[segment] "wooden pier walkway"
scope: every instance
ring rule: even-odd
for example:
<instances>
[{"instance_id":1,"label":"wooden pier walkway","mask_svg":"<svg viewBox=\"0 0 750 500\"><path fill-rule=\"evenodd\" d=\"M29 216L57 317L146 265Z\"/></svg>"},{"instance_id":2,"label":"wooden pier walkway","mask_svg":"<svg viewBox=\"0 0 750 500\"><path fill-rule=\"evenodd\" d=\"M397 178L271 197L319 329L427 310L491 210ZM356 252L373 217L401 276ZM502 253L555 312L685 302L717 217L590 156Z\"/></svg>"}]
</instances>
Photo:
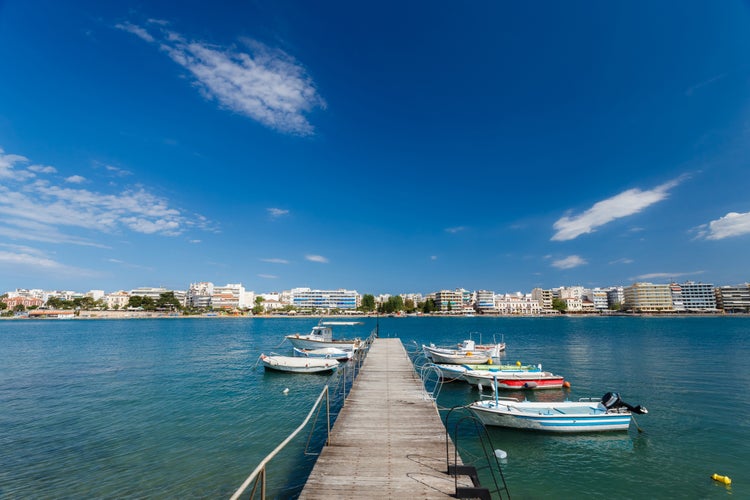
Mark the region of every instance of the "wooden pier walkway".
<instances>
[{"instance_id":1,"label":"wooden pier walkway","mask_svg":"<svg viewBox=\"0 0 750 500\"><path fill-rule=\"evenodd\" d=\"M421 383L400 339L379 338L374 341L332 430L328 445L324 447L300 496L304 500L340 498L374 499L393 498L450 498L456 493L454 477L447 475L445 430L434 402L424 397ZM459 486L471 486L470 478L460 475ZM453 461L453 446L450 442L450 456Z\"/></svg>"}]
</instances>

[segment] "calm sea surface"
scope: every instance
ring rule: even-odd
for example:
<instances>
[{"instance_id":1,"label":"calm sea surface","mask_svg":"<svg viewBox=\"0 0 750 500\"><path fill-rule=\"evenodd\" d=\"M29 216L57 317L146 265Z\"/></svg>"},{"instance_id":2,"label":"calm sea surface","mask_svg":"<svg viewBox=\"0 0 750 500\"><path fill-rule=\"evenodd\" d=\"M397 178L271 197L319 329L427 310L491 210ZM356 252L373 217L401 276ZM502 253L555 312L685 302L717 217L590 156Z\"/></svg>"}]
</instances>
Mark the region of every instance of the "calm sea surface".
<instances>
[{"instance_id":1,"label":"calm sea surface","mask_svg":"<svg viewBox=\"0 0 750 500\"><path fill-rule=\"evenodd\" d=\"M340 388L341 375L319 376L266 373L255 363L262 352L292 353L289 344L280 345L285 334L308 331L317 321L313 319L174 319L170 320L0 321L0 498L228 498L258 463L301 423L325 384ZM452 344L470 337L487 342L504 335L507 362L542 363L545 369L564 375L572 384L571 390L530 392L529 399L575 399L617 390L628 403L645 405L651 413L637 417L642 431L602 435L556 436L493 428L493 444L509 453L503 469L511 496L516 499L581 498L750 498L750 318L613 318L383 318L379 320L381 336L400 337L408 351L423 343ZM277 499L296 496L315 460L304 454L309 433L305 432L269 466L270 488ZM438 401L441 408L466 404L478 398L478 389L456 383L444 385ZM363 325L340 330L340 335L366 337L375 325L375 319L366 319ZM709 479L714 472L732 477L730 488ZM314 433L313 446L321 441Z\"/></svg>"}]
</instances>

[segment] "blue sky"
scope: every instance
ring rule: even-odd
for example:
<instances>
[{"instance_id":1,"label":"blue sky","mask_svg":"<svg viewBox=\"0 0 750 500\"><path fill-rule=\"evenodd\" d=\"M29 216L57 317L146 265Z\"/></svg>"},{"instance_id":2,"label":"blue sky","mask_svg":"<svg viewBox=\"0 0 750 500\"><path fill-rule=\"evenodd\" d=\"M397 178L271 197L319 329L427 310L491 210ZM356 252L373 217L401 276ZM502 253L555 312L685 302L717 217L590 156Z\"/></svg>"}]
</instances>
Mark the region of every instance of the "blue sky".
<instances>
[{"instance_id":1,"label":"blue sky","mask_svg":"<svg viewBox=\"0 0 750 500\"><path fill-rule=\"evenodd\" d=\"M427 292L460 287L510 292L565 285L603 286L676 280L732 284L750 281L750 5L742 2L293 2L132 2L4 0L0 10L0 289L33 288L112 291L146 285L185 289L190 282L241 283L257 293L298 287L355 289L363 293Z\"/></svg>"}]
</instances>

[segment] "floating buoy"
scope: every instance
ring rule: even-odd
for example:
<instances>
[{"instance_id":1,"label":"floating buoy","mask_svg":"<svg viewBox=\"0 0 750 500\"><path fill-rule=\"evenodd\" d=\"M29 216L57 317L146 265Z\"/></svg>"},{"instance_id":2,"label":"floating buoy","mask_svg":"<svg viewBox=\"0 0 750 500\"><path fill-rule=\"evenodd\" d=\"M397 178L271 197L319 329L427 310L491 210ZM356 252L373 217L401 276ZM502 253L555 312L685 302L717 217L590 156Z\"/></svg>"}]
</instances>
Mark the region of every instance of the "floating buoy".
<instances>
[{"instance_id":1,"label":"floating buoy","mask_svg":"<svg viewBox=\"0 0 750 500\"><path fill-rule=\"evenodd\" d=\"M516 364L516 366L520 367L521 366L521 362L519 361L517 361Z\"/></svg>"},{"instance_id":2,"label":"floating buoy","mask_svg":"<svg viewBox=\"0 0 750 500\"><path fill-rule=\"evenodd\" d=\"M731 483L731 479L727 476L725 476L714 473L711 477L712 477L712 479L718 482L720 482L726 485L730 485Z\"/></svg>"},{"instance_id":3,"label":"floating buoy","mask_svg":"<svg viewBox=\"0 0 750 500\"><path fill-rule=\"evenodd\" d=\"M507 457L507 452L503 450L499 449L496 449L494 452L496 457L500 459L506 459Z\"/></svg>"},{"instance_id":4,"label":"floating buoy","mask_svg":"<svg viewBox=\"0 0 750 500\"><path fill-rule=\"evenodd\" d=\"M282 392L284 394L288 394L289 392L289 388L285 388Z\"/></svg>"},{"instance_id":5,"label":"floating buoy","mask_svg":"<svg viewBox=\"0 0 750 500\"><path fill-rule=\"evenodd\" d=\"M564 381L563 386L565 388L570 388L571 386L570 382L568 381Z\"/></svg>"},{"instance_id":6,"label":"floating buoy","mask_svg":"<svg viewBox=\"0 0 750 500\"><path fill-rule=\"evenodd\" d=\"M490 358L487 363L489 365L493 364L493 360Z\"/></svg>"}]
</instances>

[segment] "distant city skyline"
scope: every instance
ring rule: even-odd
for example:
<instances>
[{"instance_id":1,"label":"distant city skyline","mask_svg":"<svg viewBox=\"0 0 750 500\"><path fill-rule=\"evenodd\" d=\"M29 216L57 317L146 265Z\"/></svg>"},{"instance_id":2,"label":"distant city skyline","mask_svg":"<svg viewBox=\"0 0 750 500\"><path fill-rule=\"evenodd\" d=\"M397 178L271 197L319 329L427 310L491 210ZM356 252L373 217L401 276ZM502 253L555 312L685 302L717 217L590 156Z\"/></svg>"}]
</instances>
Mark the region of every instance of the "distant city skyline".
<instances>
[{"instance_id":1,"label":"distant city skyline","mask_svg":"<svg viewBox=\"0 0 750 500\"><path fill-rule=\"evenodd\" d=\"M248 290L277 291L299 287L354 289L377 295L456 289L522 291L575 284L590 288L648 282L692 281L728 285L750 282L750 168L750 63L750 6L743 2L687 3L674 1L616 4L391 2L363 5L347 2L259 2L228 6L198 2L7 1L0 3L0 56L5 68L0 84L0 290L31 288L114 291L147 285L178 289L209 275L214 283L242 283Z\"/></svg>"}]
</instances>

